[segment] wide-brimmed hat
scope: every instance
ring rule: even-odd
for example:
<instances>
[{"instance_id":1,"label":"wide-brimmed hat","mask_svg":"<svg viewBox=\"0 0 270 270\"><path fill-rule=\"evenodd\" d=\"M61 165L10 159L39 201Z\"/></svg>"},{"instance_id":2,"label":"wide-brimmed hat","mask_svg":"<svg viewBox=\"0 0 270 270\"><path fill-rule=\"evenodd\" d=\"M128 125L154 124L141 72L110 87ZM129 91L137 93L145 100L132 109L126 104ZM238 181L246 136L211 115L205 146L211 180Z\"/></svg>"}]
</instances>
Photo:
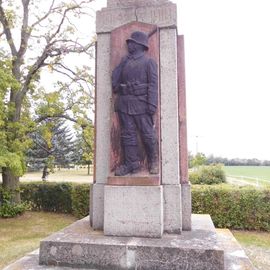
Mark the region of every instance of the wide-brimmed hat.
<instances>
[{"instance_id":1,"label":"wide-brimmed hat","mask_svg":"<svg viewBox=\"0 0 270 270\"><path fill-rule=\"evenodd\" d=\"M138 31L136 31L131 34L130 38L127 39L126 42L132 41L138 44L142 45L148 50L149 46L148 48L148 35L146 33Z\"/></svg>"}]
</instances>

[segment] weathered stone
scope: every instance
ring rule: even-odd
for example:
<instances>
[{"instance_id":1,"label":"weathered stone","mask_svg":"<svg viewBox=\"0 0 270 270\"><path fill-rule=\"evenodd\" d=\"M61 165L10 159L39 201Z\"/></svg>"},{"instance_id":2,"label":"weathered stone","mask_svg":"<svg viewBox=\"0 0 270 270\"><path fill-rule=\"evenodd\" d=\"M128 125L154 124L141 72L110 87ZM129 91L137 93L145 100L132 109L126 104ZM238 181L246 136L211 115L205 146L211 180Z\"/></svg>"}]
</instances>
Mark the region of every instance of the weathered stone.
<instances>
[{"instance_id":1,"label":"weathered stone","mask_svg":"<svg viewBox=\"0 0 270 270\"><path fill-rule=\"evenodd\" d=\"M182 230L182 220L181 199L181 186L179 185L163 185L164 199L164 231L168 233L171 233L180 234Z\"/></svg>"},{"instance_id":2,"label":"weathered stone","mask_svg":"<svg viewBox=\"0 0 270 270\"><path fill-rule=\"evenodd\" d=\"M110 150L110 117L112 108L111 107L111 99L112 95L111 84L110 56L110 34L99 34L97 40L97 78L96 101L96 117L95 121L96 133L95 166L95 174L94 179L95 183L106 183L109 172L109 156L108 154Z\"/></svg>"},{"instance_id":3,"label":"weathered stone","mask_svg":"<svg viewBox=\"0 0 270 270\"><path fill-rule=\"evenodd\" d=\"M151 5L143 5L133 6L127 5L123 8L120 8L116 5L112 5L108 8L104 8L96 13L96 32L99 33L106 32L110 32L114 29L130 22L135 21L158 25L158 27L169 27L173 26L176 27L177 19L176 4L167 1L163 2L158 2L158 5L152 3ZM125 1L122 2L125 3Z\"/></svg>"},{"instance_id":4,"label":"weathered stone","mask_svg":"<svg viewBox=\"0 0 270 270\"><path fill-rule=\"evenodd\" d=\"M176 29L160 29L160 60L161 104L161 145L162 167L162 184L180 184L179 174L179 149L178 102L177 68L177 58L176 35Z\"/></svg>"},{"instance_id":5,"label":"weathered stone","mask_svg":"<svg viewBox=\"0 0 270 270\"><path fill-rule=\"evenodd\" d=\"M161 237L163 232L163 191L161 186L105 186L104 199L104 235L123 236L159 237Z\"/></svg>"},{"instance_id":6,"label":"weathered stone","mask_svg":"<svg viewBox=\"0 0 270 270\"><path fill-rule=\"evenodd\" d=\"M90 224L94 230L101 230L103 229L104 217L104 184L96 184L98 183L92 185L92 187L90 197Z\"/></svg>"},{"instance_id":7,"label":"weathered stone","mask_svg":"<svg viewBox=\"0 0 270 270\"><path fill-rule=\"evenodd\" d=\"M107 6L110 7L117 7L122 8L120 7L139 6L145 6L143 7L150 5L159 5L163 3L167 3L169 1L167 0L147 0L149 1L141 0L123 0L125 1L119 0L108 0L107 2Z\"/></svg>"},{"instance_id":8,"label":"weathered stone","mask_svg":"<svg viewBox=\"0 0 270 270\"><path fill-rule=\"evenodd\" d=\"M187 140L186 105L186 100L185 77L185 70L184 47L184 37L185 36L181 35L177 37L177 53L178 83L178 87L179 109L179 126L180 156L180 180L181 184L188 184L189 180L188 179L188 153Z\"/></svg>"},{"instance_id":9,"label":"weathered stone","mask_svg":"<svg viewBox=\"0 0 270 270\"><path fill-rule=\"evenodd\" d=\"M195 216L194 221L194 230L191 232L184 232L180 235L164 234L161 239L157 238L121 237L113 237L103 236L102 232L89 231L87 219L82 220L53 235L50 236L41 242L40 251L40 263L44 264L91 268L106 269L160 269L165 270L178 269L199 270L203 269L212 270L219 270L224 269L224 253L219 245L213 224L209 216ZM49 251L54 250L53 254ZM79 251L80 256L76 255Z\"/></svg>"},{"instance_id":10,"label":"weathered stone","mask_svg":"<svg viewBox=\"0 0 270 270\"><path fill-rule=\"evenodd\" d=\"M181 187L182 208L182 229L185 231L190 231L192 227L191 220L192 207L191 196L191 185L189 184L182 184Z\"/></svg>"},{"instance_id":11,"label":"weathered stone","mask_svg":"<svg viewBox=\"0 0 270 270\"><path fill-rule=\"evenodd\" d=\"M91 269L93 270L110 269L165 269L212 270L214 267L207 268L207 262L216 260L206 256L215 254L220 255L220 249L224 249L225 266L224 270L255 270L250 261L243 250L229 230L218 229L215 237L215 231L209 216L201 215L193 215L193 220L194 228L192 232L183 232L182 235L164 235L162 239L131 238L129 237L109 237L103 236L102 232L89 231L88 218L81 220L44 240L46 248L41 248L40 253L43 263L48 264L49 261L59 265L65 264L71 266L75 270ZM39 256L38 249L3 269L4 270L66 270L71 269L61 266L38 265ZM91 267L91 261L97 261L104 256L107 258L111 256L115 256L122 259L118 261L117 268L102 264L97 267ZM73 246L79 246L85 255L84 260L80 265L80 259L72 253ZM61 245L67 253L63 257L57 251L53 257L49 253L50 247L55 247ZM106 246L106 250L108 254L102 253L96 254L98 258L93 257L93 250L92 245ZM198 259L202 259L201 263L192 268ZM185 267L185 262L191 260L190 267ZM116 248L117 246L125 247L126 251ZM121 250L116 254L114 250ZM175 267L176 261L180 264ZM165 251L164 255L162 252L163 248ZM211 243L206 243L210 239ZM153 254L155 250L158 254ZM176 259L175 263L172 258ZM147 268L143 266L153 267ZM219 269L217 265L215 269ZM173 249L169 250L170 246ZM142 254L148 252L149 254ZM157 259L156 262L153 258Z\"/></svg>"}]
</instances>

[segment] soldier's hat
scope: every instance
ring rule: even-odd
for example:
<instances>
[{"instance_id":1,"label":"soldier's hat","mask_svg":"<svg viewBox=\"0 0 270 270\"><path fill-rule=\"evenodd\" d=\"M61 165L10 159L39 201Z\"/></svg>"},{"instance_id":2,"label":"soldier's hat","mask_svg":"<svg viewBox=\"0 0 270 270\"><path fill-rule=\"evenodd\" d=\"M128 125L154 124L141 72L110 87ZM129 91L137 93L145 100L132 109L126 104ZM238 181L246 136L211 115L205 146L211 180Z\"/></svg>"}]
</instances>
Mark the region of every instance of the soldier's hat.
<instances>
[{"instance_id":1,"label":"soldier's hat","mask_svg":"<svg viewBox=\"0 0 270 270\"><path fill-rule=\"evenodd\" d=\"M138 31L136 31L131 34L130 38L127 39L126 42L131 41L132 41L138 44L143 45L146 49L147 51L149 47L148 44L148 35L146 33Z\"/></svg>"}]
</instances>

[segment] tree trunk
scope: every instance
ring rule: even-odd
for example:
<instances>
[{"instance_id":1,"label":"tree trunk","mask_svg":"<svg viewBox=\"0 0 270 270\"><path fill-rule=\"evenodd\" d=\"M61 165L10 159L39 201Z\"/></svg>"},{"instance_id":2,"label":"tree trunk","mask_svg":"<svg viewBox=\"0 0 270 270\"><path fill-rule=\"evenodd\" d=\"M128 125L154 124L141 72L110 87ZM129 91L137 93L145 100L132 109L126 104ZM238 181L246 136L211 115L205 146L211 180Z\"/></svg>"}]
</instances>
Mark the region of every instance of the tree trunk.
<instances>
[{"instance_id":1,"label":"tree trunk","mask_svg":"<svg viewBox=\"0 0 270 270\"><path fill-rule=\"evenodd\" d=\"M89 163L87 164L88 168L88 175L90 175L90 164Z\"/></svg>"},{"instance_id":2,"label":"tree trunk","mask_svg":"<svg viewBox=\"0 0 270 270\"><path fill-rule=\"evenodd\" d=\"M2 171L3 189L10 191L12 193L11 202L14 203L21 203L21 200L19 188L19 177L13 175L9 168L3 168Z\"/></svg>"},{"instance_id":3,"label":"tree trunk","mask_svg":"<svg viewBox=\"0 0 270 270\"><path fill-rule=\"evenodd\" d=\"M48 167L46 164L43 169L42 177L42 181L46 181L49 173L48 171Z\"/></svg>"}]
</instances>

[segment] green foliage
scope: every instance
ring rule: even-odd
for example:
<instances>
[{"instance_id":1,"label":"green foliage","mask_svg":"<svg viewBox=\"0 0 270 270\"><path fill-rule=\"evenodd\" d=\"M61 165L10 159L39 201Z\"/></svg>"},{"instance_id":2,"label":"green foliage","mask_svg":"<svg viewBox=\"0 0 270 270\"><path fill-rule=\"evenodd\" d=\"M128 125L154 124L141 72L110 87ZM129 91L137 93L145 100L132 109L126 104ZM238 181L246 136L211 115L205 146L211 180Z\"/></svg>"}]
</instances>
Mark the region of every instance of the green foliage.
<instances>
[{"instance_id":1,"label":"green foliage","mask_svg":"<svg viewBox=\"0 0 270 270\"><path fill-rule=\"evenodd\" d=\"M215 225L220 228L246 229L249 230L261 230L270 231L270 189L257 189L249 187L244 188L228 185L200 186L192 186L192 207L193 213L204 214L210 214Z\"/></svg>"},{"instance_id":2,"label":"green foliage","mask_svg":"<svg viewBox=\"0 0 270 270\"><path fill-rule=\"evenodd\" d=\"M72 195L72 213L78 218L82 218L88 215L89 213L89 184L79 184L73 186Z\"/></svg>"},{"instance_id":3,"label":"green foliage","mask_svg":"<svg viewBox=\"0 0 270 270\"><path fill-rule=\"evenodd\" d=\"M72 207L71 195L72 187L72 183L54 183L35 182L29 183L20 184L22 200L28 202L31 206L33 210L39 210L52 212L67 213L71 213Z\"/></svg>"},{"instance_id":4,"label":"green foliage","mask_svg":"<svg viewBox=\"0 0 270 270\"><path fill-rule=\"evenodd\" d=\"M200 214L210 214L216 226L222 228L258 230L270 231L270 189L241 188L234 186L221 184L212 186L196 185L192 186L192 212ZM22 200L31 203L33 210L42 210L56 212L73 213L76 217L80 218L88 215L89 211L89 193L90 185L86 184L60 183L51 183L37 182L35 183L21 183L20 187L22 191Z\"/></svg>"},{"instance_id":5,"label":"green foliage","mask_svg":"<svg viewBox=\"0 0 270 270\"><path fill-rule=\"evenodd\" d=\"M21 214L27 210L28 209L28 205L27 203L23 203L17 204L11 202L12 196L11 192L9 192L0 187L0 217L5 218L9 218L14 217Z\"/></svg>"},{"instance_id":6,"label":"green foliage","mask_svg":"<svg viewBox=\"0 0 270 270\"><path fill-rule=\"evenodd\" d=\"M89 215L89 192L90 186L87 184L59 183L47 182L33 182L31 183L21 183L20 187L22 191L21 196L23 201L28 202L31 206L32 210L65 213L71 213L80 218Z\"/></svg>"},{"instance_id":7,"label":"green foliage","mask_svg":"<svg viewBox=\"0 0 270 270\"><path fill-rule=\"evenodd\" d=\"M190 158L190 167L198 167L202 165L206 164L207 159L206 158L205 154L201 153L197 153L195 156Z\"/></svg>"},{"instance_id":8,"label":"green foliage","mask_svg":"<svg viewBox=\"0 0 270 270\"><path fill-rule=\"evenodd\" d=\"M192 184L204 184L208 185L224 183L226 182L226 178L225 173L221 164L215 164L207 166L202 166L195 170L189 173L189 179Z\"/></svg>"},{"instance_id":9,"label":"green foliage","mask_svg":"<svg viewBox=\"0 0 270 270\"><path fill-rule=\"evenodd\" d=\"M25 153L30 148L31 140L28 135L36 130L36 124L49 118L70 120L75 123L89 123L90 108L93 103L94 81L93 76L89 71L90 67L84 67L79 59L80 68L76 68L76 63L65 62L66 55L75 53L79 55L83 54L92 57L94 50L94 42L79 33L74 28L73 20L81 21L87 16L85 11L91 7L91 1L80 0L75 3L71 1L54 1L46 6L37 4L41 1L22 1L15 4L10 0L0 2L1 15L0 24L0 133L0 167L7 173L3 174L3 186L15 191L17 182L25 170ZM40 79L44 68L48 68L57 75L58 82L45 90ZM18 193L15 200L20 201ZM20 43L15 39L20 36ZM23 8L23 17L20 13ZM54 20L56 15L59 20ZM48 25L45 29L42 25Z\"/></svg>"}]
</instances>

